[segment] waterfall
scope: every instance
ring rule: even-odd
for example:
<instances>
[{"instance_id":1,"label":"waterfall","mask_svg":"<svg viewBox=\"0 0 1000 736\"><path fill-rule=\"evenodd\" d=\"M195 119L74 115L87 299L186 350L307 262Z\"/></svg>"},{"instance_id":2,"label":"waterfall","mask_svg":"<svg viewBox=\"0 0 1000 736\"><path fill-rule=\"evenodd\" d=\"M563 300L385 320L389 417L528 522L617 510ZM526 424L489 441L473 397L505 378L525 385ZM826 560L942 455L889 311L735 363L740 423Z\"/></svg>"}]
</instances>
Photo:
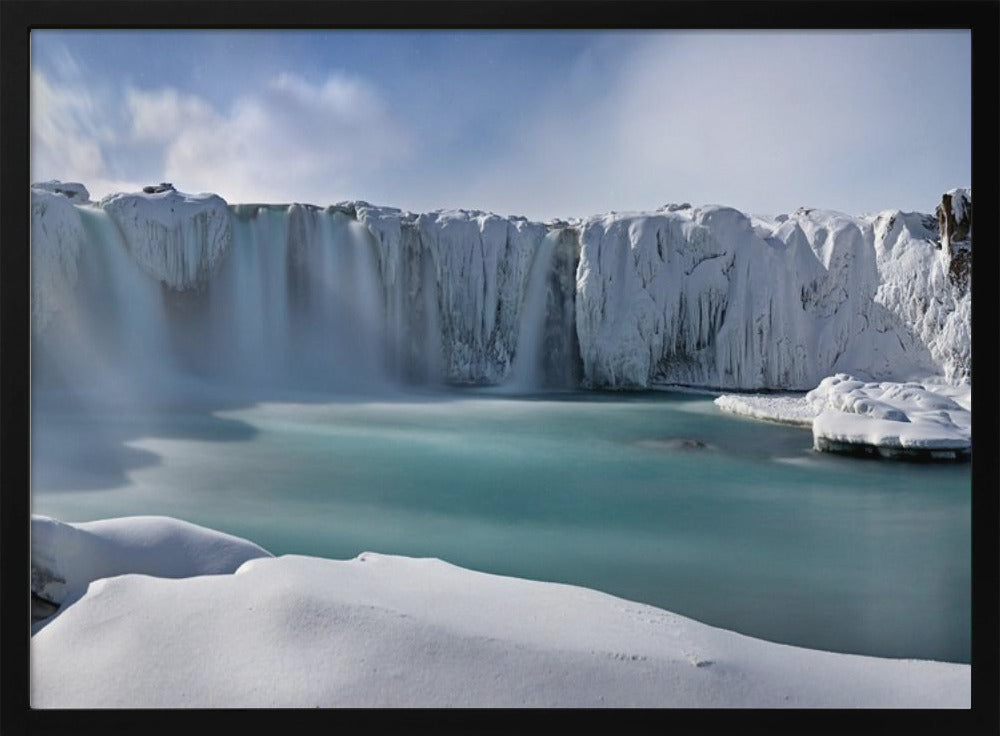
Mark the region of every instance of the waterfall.
<instances>
[{"instance_id":1,"label":"waterfall","mask_svg":"<svg viewBox=\"0 0 1000 736\"><path fill-rule=\"evenodd\" d=\"M506 385L511 391L526 392L544 387L545 374L544 356L545 336L549 302L549 282L554 254L559 235L555 230L544 237L535 253L529 273L527 286L521 308L516 350L510 378Z\"/></svg>"},{"instance_id":2,"label":"waterfall","mask_svg":"<svg viewBox=\"0 0 1000 736\"><path fill-rule=\"evenodd\" d=\"M571 385L576 353L573 288L577 243L571 231L483 213L449 212L418 216L361 205L227 205L216 197L169 192L162 195L116 195L97 206L65 205L58 232L39 219L34 237L43 289L38 289L39 324L35 337L38 386L45 387L48 375L63 374L66 385L107 381L137 394L166 392L182 396L194 380L239 389L301 389L329 394L383 392L404 384L437 385L452 382L507 386L520 392Z\"/></svg>"},{"instance_id":3,"label":"waterfall","mask_svg":"<svg viewBox=\"0 0 1000 736\"><path fill-rule=\"evenodd\" d=\"M97 205L81 204L52 191L32 188L32 366L39 383L108 385L115 391L140 392L194 378L241 386L305 389L328 393L379 391L402 383L491 385L521 391L567 387L644 387L656 382L733 388L806 388L834 370L903 379L927 375L968 376L970 294L955 279L950 255L936 246L933 218L891 211L869 220L811 208L764 223L725 206L667 207L651 213L612 213L575 222L540 223L478 211L451 210L417 214L355 201L323 208L307 205L227 205L219 196L162 192L108 195Z\"/></svg>"},{"instance_id":4,"label":"waterfall","mask_svg":"<svg viewBox=\"0 0 1000 736\"><path fill-rule=\"evenodd\" d=\"M83 242L78 257L78 279L71 293L63 296L64 307L45 334L34 339L33 372L36 378L54 383L60 387L84 387L113 400L140 395L148 384L164 380L173 373L175 366L167 338L167 316L156 286L129 255L119 230L105 212L91 207L78 207Z\"/></svg>"},{"instance_id":5,"label":"waterfall","mask_svg":"<svg viewBox=\"0 0 1000 736\"><path fill-rule=\"evenodd\" d=\"M202 315L210 324L210 337L189 356L217 378L236 377L254 384L297 386L333 391L374 388L387 380L384 352L383 319L376 260L370 236L361 225L343 213L299 205L284 208L266 207L235 209L232 252L208 283L207 313ZM179 298L196 299L186 292ZM213 358L205 364L205 351Z\"/></svg>"}]
</instances>

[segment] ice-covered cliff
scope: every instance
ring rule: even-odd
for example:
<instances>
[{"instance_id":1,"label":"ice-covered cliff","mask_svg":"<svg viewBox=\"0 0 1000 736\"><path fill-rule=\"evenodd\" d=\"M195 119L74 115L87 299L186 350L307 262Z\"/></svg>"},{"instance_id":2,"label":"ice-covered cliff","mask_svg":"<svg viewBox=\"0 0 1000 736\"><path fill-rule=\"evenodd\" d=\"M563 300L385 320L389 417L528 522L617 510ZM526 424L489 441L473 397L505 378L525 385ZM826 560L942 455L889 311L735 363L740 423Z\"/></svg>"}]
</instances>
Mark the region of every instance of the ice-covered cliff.
<instances>
[{"instance_id":1,"label":"ice-covered cliff","mask_svg":"<svg viewBox=\"0 0 1000 736\"><path fill-rule=\"evenodd\" d=\"M592 218L582 225L580 266L577 275L577 323L586 381L592 385L641 386L662 382L730 388L810 388L832 372L845 371L873 378L904 378L941 373L953 379L969 375L969 292L948 280L949 256L937 243L933 217L886 211L873 220L814 209L800 209L790 216L752 219L731 208L666 208L655 214L615 214Z\"/></svg>"},{"instance_id":2,"label":"ice-covered cliff","mask_svg":"<svg viewBox=\"0 0 1000 736\"><path fill-rule=\"evenodd\" d=\"M211 194L185 195L171 188L151 187L152 191L132 194L112 194L102 200L100 206L118 226L124 237L125 245L138 263L152 276L168 286L178 290L190 288L207 279L226 253L231 241L231 220L226 203L220 197Z\"/></svg>"},{"instance_id":3,"label":"ice-covered cliff","mask_svg":"<svg viewBox=\"0 0 1000 736\"><path fill-rule=\"evenodd\" d=\"M575 222L538 223L476 211L442 211L420 214L355 201L323 207L299 205L228 205L216 195L185 195L164 184L140 193L112 195L92 206L82 185L55 183L33 190L33 323L37 339L44 340L53 316L68 309L83 313L97 309L94 296L129 269L130 294L147 291L147 324L130 327L138 334L159 334L180 369L273 382L295 377L339 386L363 379L510 385L526 391L544 386L639 387L665 382L742 389L776 388L809 389L831 373L848 372L865 379L906 379L936 374L957 381L970 376L971 190L953 190L945 195L937 216L891 211L861 218L810 208L769 219L718 206L669 205L653 213L613 213ZM89 263L82 278L74 269Z\"/></svg>"},{"instance_id":4,"label":"ice-covered cliff","mask_svg":"<svg viewBox=\"0 0 1000 736\"><path fill-rule=\"evenodd\" d=\"M40 332L45 330L57 312L66 310L71 304L78 276L78 257L87 237L77 209L72 203L70 198L47 188L33 186L30 191L31 197L31 323L33 331ZM45 182L51 185L58 182Z\"/></svg>"}]
</instances>

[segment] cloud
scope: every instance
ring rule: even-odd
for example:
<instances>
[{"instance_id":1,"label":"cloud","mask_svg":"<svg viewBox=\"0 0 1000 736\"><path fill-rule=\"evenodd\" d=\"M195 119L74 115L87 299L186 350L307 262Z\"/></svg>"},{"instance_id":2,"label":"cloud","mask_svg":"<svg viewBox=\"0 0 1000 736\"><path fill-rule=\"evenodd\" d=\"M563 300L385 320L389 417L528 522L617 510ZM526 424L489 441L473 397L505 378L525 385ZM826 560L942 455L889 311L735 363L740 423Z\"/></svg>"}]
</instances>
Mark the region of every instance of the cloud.
<instances>
[{"instance_id":1,"label":"cloud","mask_svg":"<svg viewBox=\"0 0 1000 736\"><path fill-rule=\"evenodd\" d=\"M206 99L169 87L145 90L129 87L116 100L89 87L85 79L70 79L57 72L54 78L37 69L32 71L32 180L54 178L83 181L95 197L167 179L183 190L220 192L228 201L306 201L321 204L361 196L409 160L413 151L412 135L396 120L377 90L363 81L340 73L317 85L290 73L276 75L255 91L236 98L228 110L220 110ZM65 70L79 69L68 56L59 66Z\"/></svg>"},{"instance_id":2,"label":"cloud","mask_svg":"<svg viewBox=\"0 0 1000 736\"><path fill-rule=\"evenodd\" d=\"M931 208L942 190L969 182L971 171L969 116L970 46L968 33L689 33L638 32L601 35L576 48L573 63L560 59L560 73L517 81L541 61L526 51L516 59L506 87L485 83L482 69L445 55L404 73L375 66L366 69L383 87L344 71L313 77L287 72L264 75L259 85L209 99L171 81L142 88L124 86L119 76L86 74L68 52L32 76L32 154L34 178L82 179L97 196L123 184L171 181L184 191L216 191L230 201L302 201L323 204L351 197L416 209L474 207L535 218L582 216L610 210L651 209L670 201L719 202L750 211L777 213L805 204L855 212L882 207ZM221 80L205 89L225 88L231 72L217 71ZM493 56L502 60L507 41L497 38Z\"/></svg>"},{"instance_id":3,"label":"cloud","mask_svg":"<svg viewBox=\"0 0 1000 736\"><path fill-rule=\"evenodd\" d=\"M853 210L895 206L932 207L934 194L965 181L969 169L967 111L962 109L962 94L969 84L968 67L955 52L956 42L931 34L769 34L642 34L623 55L613 81L586 94L556 91L523 128L518 147L467 186L469 195L503 210L539 217L584 215L615 209L648 209L672 201L727 204L751 211L786 211L803 204ZM918 198L909 181L931 182ZM957 126L942 110L955 112Z\"/></svg>"},{"instance_id":4,"label":"cloud","mask_svg":"<svg viewBox=\"0 0 1000 736\"><path fill-rule=\"evenodd\" d=\"M151 91L129 90L127 98L133 140L163 144L163 175L177 185L223 194L229 201L307 200L322 204L357 195L357 190L406 159L412 149L406 130L394 120L376 91L362 81L344 76L332 76L318 86L287 72L272 79L257 92L238 98L228 113L220 113L204 100L169 88Z\"/></svg>"},{"instance_id":5,"label":"cloud","mask_svg":"<svg viewBox=\"0 0 1000 736\"><path fill-rule=\"evenodd\" d=\"M198 97L181 95L177 90L170 88L151 92L129 89L126 94L126 103L131 121L131 134L133 139L140 142L169 142L178 132L190 127L201 127L219 124L221 120L208 104Z\"/></svg>"},{"instance_id":6,"label":"cloud","mask_svg":"<svg viewBox=\"0 0 1000 736\"><path fill-rule=\"evenodd\" d=\"M103 123L100 105L86 89L54 83L40 71L32 71L30 101L31 147L31 174L34 181L56 178L83 180L102 176L107 172L101 145L112 137L110 129Z\"/></svg>"}]
</instances>

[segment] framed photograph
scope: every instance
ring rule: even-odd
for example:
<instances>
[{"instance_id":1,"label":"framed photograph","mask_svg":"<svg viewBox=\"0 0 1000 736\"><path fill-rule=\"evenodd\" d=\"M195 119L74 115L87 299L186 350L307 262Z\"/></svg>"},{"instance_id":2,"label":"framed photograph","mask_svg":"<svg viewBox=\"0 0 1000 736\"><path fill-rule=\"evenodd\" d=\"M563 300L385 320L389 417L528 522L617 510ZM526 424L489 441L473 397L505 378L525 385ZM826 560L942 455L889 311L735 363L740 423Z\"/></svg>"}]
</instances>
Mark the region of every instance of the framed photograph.
<instances>
[{"instance_id":1,"label":"framed photograph","mask_svg":"<svg viewBox=\"0 0 1000 736\"><path fill-rule=\"evenodd\" d=\"M155 710L174 728L205 716L281 724L291 709L309 723L338 722L343 714L470 729L476 719L513 728L557 708L605 725L664 724L676 711L692 723L791 731L901 728L914 719L954 733L992 732L997 726L997 469L996 333L997 3L656 3L4 3L3 243L3 716L11 730L137 727Z\"/></svg>"}]
</instances>

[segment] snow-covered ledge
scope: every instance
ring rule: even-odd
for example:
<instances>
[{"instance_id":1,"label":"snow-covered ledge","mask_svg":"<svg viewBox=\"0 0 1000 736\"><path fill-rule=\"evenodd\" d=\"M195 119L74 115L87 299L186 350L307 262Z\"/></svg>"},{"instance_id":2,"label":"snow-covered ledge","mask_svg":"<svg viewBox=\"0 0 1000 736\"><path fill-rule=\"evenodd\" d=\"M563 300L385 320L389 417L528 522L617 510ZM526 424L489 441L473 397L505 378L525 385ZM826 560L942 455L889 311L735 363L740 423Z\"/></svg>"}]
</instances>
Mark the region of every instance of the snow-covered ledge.
<instances>
[{"instance_id":1,"label":"snow-covered ledge","mask_svg":"<svg viewBox=\"0 0 1000 736\"><path fill-rule=\"evenodd\" d=\"M298 556L271 557L251 543L180 522L120 519L93 523L84 529L102 543L68 544L73 526L41 519L38 551L50 569L111 576L92 579L84 594L34 634L31 641L31 705L37 708L432 706L895 707L967 708L970 704L971 668L967 665L838 654L771 643L716 628L658 609L583 588L478 573L435 560L365 553L348 562ZM233 574L205 575L199 560L220 560L224 569L243 554L249 557ZM95 553L112 555L117 546L121 557L93 559ZM135 563L144 574L123 574ZM191 577L167 577L187 569Z\"/></svg>"},{"instance_id":2,"label":"snow-covered ledge","mask_svg":"<svg viewBox=\"0 0 1000 736\"><path fill-rule=\"evenodd\" d=\"M722 395L714 401L724 411L753 418L812 428L815 450L896 458L936 460L967 459L971 453L971 384L950 385L938 382L917 383L863 382L843 373L824 378L815 389L802 396L746 394Z\"/></svg>"}]
</instances>

